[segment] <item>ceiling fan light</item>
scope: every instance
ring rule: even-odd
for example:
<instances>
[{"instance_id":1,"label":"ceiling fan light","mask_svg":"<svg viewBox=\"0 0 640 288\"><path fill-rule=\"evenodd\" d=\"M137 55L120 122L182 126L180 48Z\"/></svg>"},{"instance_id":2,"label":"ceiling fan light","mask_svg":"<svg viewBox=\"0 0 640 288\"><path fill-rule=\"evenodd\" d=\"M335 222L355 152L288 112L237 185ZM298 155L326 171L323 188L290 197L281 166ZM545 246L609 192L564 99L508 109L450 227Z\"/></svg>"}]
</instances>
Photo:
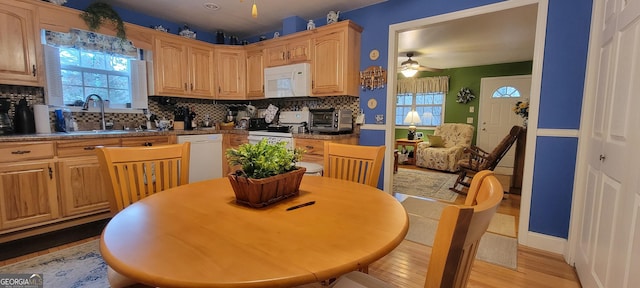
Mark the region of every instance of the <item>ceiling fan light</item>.
<instances>
[{"instance_id":1,"label":"ceiling fan light","mask_svg":"<svg viewBox=\"0 0 640 288\"><path fill-rule=\"evenodd\" d=\"M404 77L409 78L415 76L418 71L410 68L411 69L407 69L401 70L401 74L402 73Z\"/></svg>"}]
</instances>

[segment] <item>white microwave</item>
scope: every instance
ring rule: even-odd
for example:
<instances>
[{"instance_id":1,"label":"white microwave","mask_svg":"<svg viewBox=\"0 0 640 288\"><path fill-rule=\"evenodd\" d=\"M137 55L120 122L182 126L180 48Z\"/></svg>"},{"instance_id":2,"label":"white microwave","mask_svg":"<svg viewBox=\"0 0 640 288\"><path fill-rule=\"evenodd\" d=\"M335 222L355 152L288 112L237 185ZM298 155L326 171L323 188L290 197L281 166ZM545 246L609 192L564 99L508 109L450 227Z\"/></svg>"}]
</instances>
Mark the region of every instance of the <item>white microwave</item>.
<instances>
[{"instance_id":1,"label":"white microwave","mask_svg":"<svg viewBox=\"0 0 640 288\"><path fill-rule=\"evenodd\" d=\"M309 63L301 63L299 64L295 64L265 68L264 72L265 98L304 97L311 96L311 68Z\"/></svg>"}]
</instances>

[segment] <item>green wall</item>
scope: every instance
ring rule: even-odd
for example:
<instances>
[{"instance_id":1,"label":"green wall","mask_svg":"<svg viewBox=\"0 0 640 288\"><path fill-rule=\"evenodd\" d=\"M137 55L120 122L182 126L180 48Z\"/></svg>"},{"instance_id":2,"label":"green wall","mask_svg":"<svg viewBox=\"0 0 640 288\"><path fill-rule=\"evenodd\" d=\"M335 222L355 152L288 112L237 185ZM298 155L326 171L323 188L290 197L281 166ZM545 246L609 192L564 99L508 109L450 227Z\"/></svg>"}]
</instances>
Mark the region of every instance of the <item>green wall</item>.
<instances>
[{"instance_id":1,"label":"green wall","mask_svg":"<svg viewBox=\"0 0 640 288\"><path fill-rule=\"evenodd\" d=\"M445 103L445 123L466 123L467 117L473 117L474 121L473 125L477 132L477 125L479 102L481 78L490 77L524 75L531 74L532 68L532 61L527 61L523 62L519 62L489 65L448 69L438 72L430 72L426 71L420 72L414 77L449 76L449 91L446 96ZM464 104L456 102L458 91L464 87L469 88L476 97L468 103ZM401 138L407 138L407 128L397 128L395 132L396 139ZM434 130L417 129L427 134L432 134ZM469 106L475 106L474 113L469 112ZM403 74L398 73L398 78L404 78ZM475 132L473 143L476 141Z\"/></svg>"}]
</instances>

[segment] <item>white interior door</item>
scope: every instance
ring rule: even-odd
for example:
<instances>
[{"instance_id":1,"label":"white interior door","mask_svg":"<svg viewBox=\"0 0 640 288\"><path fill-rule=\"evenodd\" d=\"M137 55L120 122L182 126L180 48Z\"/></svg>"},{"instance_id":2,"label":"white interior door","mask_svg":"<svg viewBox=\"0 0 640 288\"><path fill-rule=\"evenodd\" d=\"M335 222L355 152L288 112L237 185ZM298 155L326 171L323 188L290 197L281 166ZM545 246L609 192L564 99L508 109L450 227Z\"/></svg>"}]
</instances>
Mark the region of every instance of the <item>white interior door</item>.
<instances>
[{"instance_id":1,"label":"white interior door","mask_svg":"<svg viewBox=\"0 0 640 288\"><path fill-rule=\"evenodd\" d=\"M639 113L635 109L640 103L637 93L640 89L640 12L640 1L611 1L595 1L592 40L590 52L598 61L592 61L594 68L589 69L589 79L595 83L593 88L588 82L586 97L593 97L594 101L584 110L583 125L590 133L583 138L586 144L584 157L586 167L580 169L583 175L577 175L578 181L587 181L582 189L575 189L583 201L575 204L580 206L577 224L575 265L583 287L640 287L640 256L640 195L637 168L640 155L634 148L640 145L640 131L637 126L640 121Z\"/></svg>"},{"instance_id":2,"label":"white interior door","mask_svg":"<svg viewBox=\"0 0 640 288\"><path fill-rule=\"evenodd\" d=\"M531 75L522 75L520 76L490 77L481 79L479 117L476 145L482 149L489 152L493 150L497 145L509 132L514 125L523 125L523 118L514 113L512 109L517 101L528 101L531 87ZM514 166L515 144L499 163L495 170L498 174L512 175ZM506 89L498 90L504 87L512 87ZM499 95L504 97L495 97Z\"/></svg>"}]
</instances>

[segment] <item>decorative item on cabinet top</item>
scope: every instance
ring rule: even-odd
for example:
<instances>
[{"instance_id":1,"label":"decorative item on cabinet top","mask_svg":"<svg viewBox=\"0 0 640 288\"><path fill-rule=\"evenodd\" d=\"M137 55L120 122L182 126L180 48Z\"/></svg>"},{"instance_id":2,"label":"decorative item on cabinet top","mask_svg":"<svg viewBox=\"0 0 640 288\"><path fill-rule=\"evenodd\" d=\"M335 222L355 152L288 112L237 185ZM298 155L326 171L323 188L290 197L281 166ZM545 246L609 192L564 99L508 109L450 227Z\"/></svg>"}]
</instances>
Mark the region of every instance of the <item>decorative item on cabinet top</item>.
<instances>
[{"instance_id":1,"label":"decorative item on cabinet top","mask_svg":"<svg viewBox=\"0 0 640 288\"><path fill-rule=\"evenodd\" d=\"M169 32L170 29L168 28L166 28L161 25L153 25L149 27L158 31L165 32Z\"/></svg>"},{"instance_id":2,"label":"decorative item on cabinet top","mask_svg":"<svg viewBox=\"0 0 640 288\"><path fill-rule=\"evenodd\" d=\"M380 89L384 88L387 80L387 73L382 66L371 66L364 70L360 72L360 85L363 91L369 90Z\"/></svg>"},{"instance_id":3,"label":"decorative item on cabinet top","mask_svg":"<svg viewBox=\"0 0 640 288\"><path fill-rule=\"evenodd\" d=\"M68 1L66 0L47 0L48 2L58 5L62 5L66 3Z\"/></svg>"},{"instance_id":4,"label":"decorative item on cabinet top","mask_svg":"<svg viewBox=\"0 0 640 288\"><path fill-rule=\"evenodd\" d=\"M193 31L189 29L188 25L185 24L181 29L179 33L179 35L187 38L196 39L196 32Z\"/></svg>"}]
</instances>

